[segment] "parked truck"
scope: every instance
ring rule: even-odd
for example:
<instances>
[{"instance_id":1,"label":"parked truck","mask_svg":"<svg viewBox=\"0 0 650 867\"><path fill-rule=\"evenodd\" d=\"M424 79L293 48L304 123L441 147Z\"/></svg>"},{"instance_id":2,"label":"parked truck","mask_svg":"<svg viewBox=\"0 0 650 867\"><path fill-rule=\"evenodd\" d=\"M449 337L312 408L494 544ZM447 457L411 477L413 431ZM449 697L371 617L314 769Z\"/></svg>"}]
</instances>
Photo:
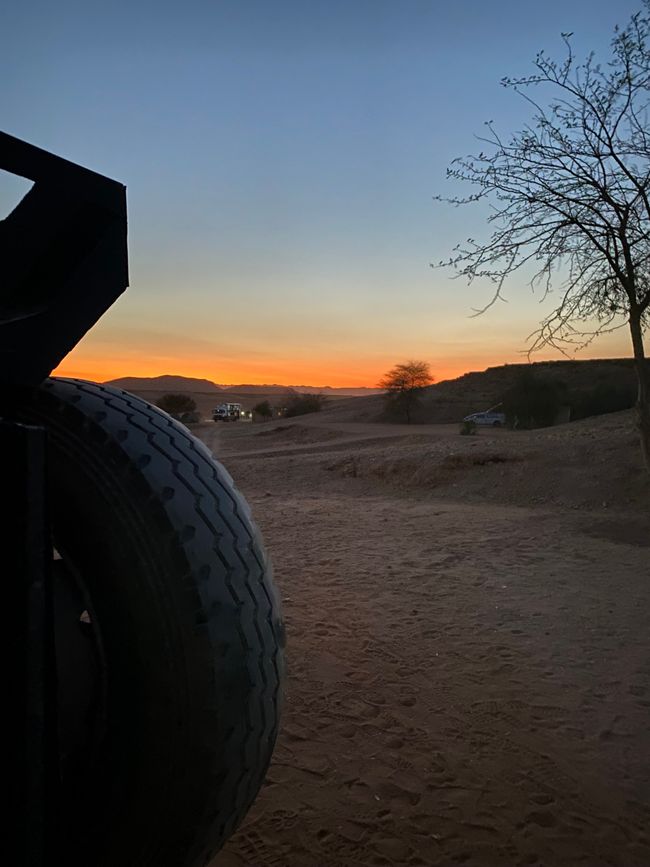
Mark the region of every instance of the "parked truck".
<instances>
[{"instance_id":1,"label":"parked truck","mask_svg":"<svg viewBox=\"0 0 650 867\"><path fill-rule=\"evenodd\" d=\"M217 422L220 421L228 422L233 421L239 421L243 412L243 406L238 403L222 403L213 410L213 421Z\"/></svg>"}]
</instances>

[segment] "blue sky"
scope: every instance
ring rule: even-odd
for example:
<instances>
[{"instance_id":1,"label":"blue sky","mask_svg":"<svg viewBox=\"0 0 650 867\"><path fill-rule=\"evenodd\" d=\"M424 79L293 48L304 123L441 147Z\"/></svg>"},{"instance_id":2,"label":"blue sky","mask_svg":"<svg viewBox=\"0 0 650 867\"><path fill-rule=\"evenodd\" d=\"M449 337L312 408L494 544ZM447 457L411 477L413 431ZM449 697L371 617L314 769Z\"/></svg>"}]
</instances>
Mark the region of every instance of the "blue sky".
<instances>
[{"instance_id":1,"label":"blue sky","mask_svg":"<svg viewBox=\"0 0 650 867\"><path fill-rule=\"evenodd\" d=\"M442 206L431 197L449 191L444 172L453 157L476 149L474 136L489 118L505 133L522 126L529 114L523 102L498 84L503 75L525 73L538 50L561 54L560 31L574 31L576 53L606 52L614 24L624 24L639 4L580 0L446 4L420 1L272 2L47 3L26 1L0 12L1 118L5 130L128 184L132 288L70 357L63 370L95 378L117 374L187 373L226 382L246 380L372 385L391 364L412 357L427 359L441 376L515 359L543 311L525 286L511 285L508 304L476 320L468 316L487 296L487 287L468 287L429 267L464 237L486 237L483 212ZM628 354L627 337L623 333L594 345L591 355Z\"/></svg>"}]
</instances>

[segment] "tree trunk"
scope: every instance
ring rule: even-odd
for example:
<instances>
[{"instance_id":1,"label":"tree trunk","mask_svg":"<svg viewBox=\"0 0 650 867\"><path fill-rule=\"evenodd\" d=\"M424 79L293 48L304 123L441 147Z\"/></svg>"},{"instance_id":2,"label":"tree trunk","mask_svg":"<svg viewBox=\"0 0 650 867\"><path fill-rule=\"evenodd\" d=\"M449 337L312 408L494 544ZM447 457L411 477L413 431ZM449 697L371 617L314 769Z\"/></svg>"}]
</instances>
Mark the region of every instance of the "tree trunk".
<instances>
[{"instance_id":1,"label":"tree trunk","mask_svg":"<svg viewBox=\"0 0 650 867\"><path fill-rule=\"evenodd\" d=\"M633 310L630 314L629 324L633 347L638 384L637 410L641 447L645 468L650 472L650 371L645 356L641 323L641 316L639 312Z\"/></svg>"}]
</instances>

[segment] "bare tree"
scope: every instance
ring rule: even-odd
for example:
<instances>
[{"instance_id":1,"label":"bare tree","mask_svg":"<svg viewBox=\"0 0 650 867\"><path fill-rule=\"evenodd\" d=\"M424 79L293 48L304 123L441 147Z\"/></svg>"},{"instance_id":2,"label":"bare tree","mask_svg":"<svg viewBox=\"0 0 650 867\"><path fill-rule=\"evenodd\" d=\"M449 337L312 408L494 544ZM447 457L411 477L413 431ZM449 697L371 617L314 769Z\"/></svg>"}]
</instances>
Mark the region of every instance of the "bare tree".
<instances>
[{"instance_id":1,"label":"bare tree","mask_svg":"<svg viewBox=\"0 0 650 867\"><path fill-rule=\"evenodd\" d=\"M500 300L506 280L521 272L544 297L557 291L557 304L531 336L530 353L549 345L566 353L588 345L597 335L628 325L638 381L638 418L644 463L650 470L650 372L645 358L643 337L650 320L650 46L650 0L644 0L643 7L624 29L615 29L608 64L598 66L592 53L580 64L572 52L570 33L562 34L567 56L560 63L538 53L531 76L503 79L502 84L523 96L533 110L533 121L507 140L500 137L490 121L482 141L483 153L455 160L447 172L447 177L472 184L476 191L464 198L435 197L458 205L487 199L491 207L492 236L483 244L471 239L455 248L450 259L439 264L452 266L470 282L486 276L495 284L494 296L478 315Z\"/></svg>"},{"instance_id":2,"label":"bare tree","mask_svg":"<svg viewBox=\"0 0 650 867\"><path fill-rule=\"evenodd\" d=\"M419 403L421 390L435 381L430 372L430 366L427 362L411 360L402 364L398 364L388 372L377 385L385 390L387 409L394 412L403 413L408 424L411 424L413 410Z\"/></svg>"}]
</instances>

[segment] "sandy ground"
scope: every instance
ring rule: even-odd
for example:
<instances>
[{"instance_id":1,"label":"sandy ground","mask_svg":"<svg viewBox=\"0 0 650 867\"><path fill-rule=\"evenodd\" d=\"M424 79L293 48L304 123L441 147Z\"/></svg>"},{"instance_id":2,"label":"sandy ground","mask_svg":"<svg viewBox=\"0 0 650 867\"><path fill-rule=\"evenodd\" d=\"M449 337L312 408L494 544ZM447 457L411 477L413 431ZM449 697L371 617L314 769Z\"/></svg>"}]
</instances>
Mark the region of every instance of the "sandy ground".
<instances>
[{"instance_id":1,"label":"sandy ground","mask_svg":"<svg viewBox=\"0 0 650 867\"><path fill-rule=\"evenodd\" d=\"M650 487L641 472L628 414L535 433L483 432L477 437L459 437L455 427L334 424L322 415L279 425L201 425L196 429L230 470L250 502L273 558L287 620L289 673L282 730L265 786L247 819L213 864L217 867L326 867L330 865L545 865L649 865L650 851Z\"/></svg>"}]
</instances>

